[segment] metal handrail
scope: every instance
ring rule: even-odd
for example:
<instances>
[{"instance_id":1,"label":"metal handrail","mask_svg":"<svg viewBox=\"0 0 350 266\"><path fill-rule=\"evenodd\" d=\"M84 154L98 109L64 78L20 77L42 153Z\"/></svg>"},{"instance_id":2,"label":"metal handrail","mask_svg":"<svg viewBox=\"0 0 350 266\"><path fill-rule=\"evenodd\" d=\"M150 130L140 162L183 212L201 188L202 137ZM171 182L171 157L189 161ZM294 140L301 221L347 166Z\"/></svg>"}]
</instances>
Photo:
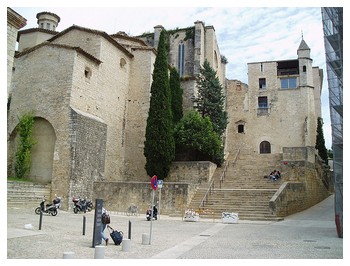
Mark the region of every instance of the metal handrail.
<instances>
[{"instance_id":1,"label":"metal handrail","mask_svg":"<svg viewBox=\"0 0 350 266\"><path fill-rule=\"evenodd\" d=\"M228 165L228 163L227 163L223 172L221 176L220 177L220 187L221 189L221 185L224 181L226 172ZM239 154L240 153L240 149L238 149L234 159L232 162L234 166L236 162Z\"/></svg>"},{"instance_id":2,"label":"metal handrail","mask_svg":"<svg viewBox=\"0 0 350 266\"><path fill-rule=\"evenodd\" d=\"M205 203L208 201L208 195L211 194L212 191L214 191L214 182L215 180L214 177L210 184L207 191L206 192L199 206L199 210L200 209L204 208ZM221 189L221 184L224 180L226 171L229 164L229 160L226 160L225 166L223 172L220 177L219 182L220 180L220 187ZM234 158L233 163L235 163L237 159L238 155L240 151L240 149L239 148L236 154L235 159Z\"/></svg>"}]
</instances>

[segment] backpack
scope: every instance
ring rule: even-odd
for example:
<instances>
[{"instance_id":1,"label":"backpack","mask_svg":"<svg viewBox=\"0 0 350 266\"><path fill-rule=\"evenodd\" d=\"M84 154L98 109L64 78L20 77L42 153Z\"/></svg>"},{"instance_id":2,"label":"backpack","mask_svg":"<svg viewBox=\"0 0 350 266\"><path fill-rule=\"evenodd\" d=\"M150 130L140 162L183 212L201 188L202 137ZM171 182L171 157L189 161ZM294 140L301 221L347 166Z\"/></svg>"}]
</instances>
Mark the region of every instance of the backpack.
<instances>
[{"instance_id":1,"label":"backpack","mask_svg":"<svg viewBox=\"0 0 350 266\"><path fill-rule=\"evenodd\" d=\"M102 219L101 219L103 224L110 224L110 215L106 213L102 213Z\"/></svg>"}]
</instances>

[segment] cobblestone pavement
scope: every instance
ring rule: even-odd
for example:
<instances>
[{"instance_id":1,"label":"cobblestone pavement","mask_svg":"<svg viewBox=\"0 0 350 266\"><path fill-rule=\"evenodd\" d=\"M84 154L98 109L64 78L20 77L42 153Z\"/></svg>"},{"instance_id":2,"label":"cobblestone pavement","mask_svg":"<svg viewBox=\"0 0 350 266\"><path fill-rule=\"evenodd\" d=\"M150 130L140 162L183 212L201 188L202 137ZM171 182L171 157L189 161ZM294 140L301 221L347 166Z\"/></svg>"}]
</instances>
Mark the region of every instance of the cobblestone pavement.
<instances>
[{"instance_id":1,"label":"cobblestone pavement","mask_svg":"<svg viewBox=\"0 0 350 266\"><path fill-rule=\"evenodd\" d=\"M129 220L131 224L131 240L130 251L123 251L121 246L116 246L110 238L109 245L104 247L104 259L111 259L343 259L343 240L337 237L334 219L334 197L332 196L308 210L290 216L279 222L240 221L236 224L223 224L220 220L202 219L198 222L184 222L180 217L176 218L163 215L156 221L152 221L151 245L142 243L142 234L150 234L151 223L145 219L145 215L129 216L111 212L111 227L124 232L124 238L128 238ZM7 208L7 259L62 259L64 252L73 252L73 259L94 259L96 249L92 247L94 212L77 214L60 210L56 217L43 214L42 227L39 231L39 215L34 214L34 209L25 209ZM85 235L83 235L83 219L85 215L86 225ZM29 224L33 225L32 230L24 227Z\"/></svg>"}]
</instances>

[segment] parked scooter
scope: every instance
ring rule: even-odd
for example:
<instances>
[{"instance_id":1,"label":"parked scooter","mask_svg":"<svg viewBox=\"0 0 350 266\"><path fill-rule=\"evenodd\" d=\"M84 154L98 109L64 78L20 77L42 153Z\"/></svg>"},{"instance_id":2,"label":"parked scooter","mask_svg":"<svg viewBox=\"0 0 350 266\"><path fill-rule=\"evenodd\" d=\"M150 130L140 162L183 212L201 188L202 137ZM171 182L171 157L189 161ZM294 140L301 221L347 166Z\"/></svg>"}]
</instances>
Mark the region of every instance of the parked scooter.
<instances>
[{"instance_id":1,"label":"parked scooter","mask_svg":"<svg viewBox=\"0 0 350 266\"><path fill-rule=\"evenodd\" d=\"M147 221L150 221L151 219L152 211L151 209L147 209L146 213L146 217ZM158 211L156 207L157 206L153 206L153 219L157 220L157 217Z\"/></svg>"},{"instance_id":2,"label":"parked scooter","mask_svg":"<svg viewBox=\"0 0 350 266\"><path fill-rule=\"evenodd\" d=\"M72 202L73 200L74 205L73 210L75 214L79 212L84 212L85 214L87 210L88 211L90 212L93 208L93 204L91 200L87 200L85 197L84 199L73 197Z\"/></svg>"},{"instance_id":3,"label":"parked scooter","mask_svg":"<svg viewBox=\"0 0 350 266\"><path fill-rule=\"evenodd\" d=\"M46 200L45 197L43 199L41 203L40 202L40 206L35 209L35 213L39 215L41 213L47 213L53 215L51 216L56 216L58 212L58 210L61 206L61 197L58 197L56 194L52 204L47 204L45 205Z\"/></svg>"}]
</instances>

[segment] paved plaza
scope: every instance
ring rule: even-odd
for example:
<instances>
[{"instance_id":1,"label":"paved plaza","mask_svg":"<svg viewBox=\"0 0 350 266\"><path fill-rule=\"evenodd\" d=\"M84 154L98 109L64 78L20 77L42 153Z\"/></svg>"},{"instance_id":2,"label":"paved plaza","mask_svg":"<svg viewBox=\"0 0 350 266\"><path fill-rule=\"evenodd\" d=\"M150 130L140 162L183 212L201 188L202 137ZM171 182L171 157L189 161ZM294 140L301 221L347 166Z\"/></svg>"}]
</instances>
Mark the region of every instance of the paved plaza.
<instances>
[{"instance_id":1,"label":"paved plaza","mask_svg":"<svg viewBox=\"0 0 350 266\"><path fill-rule=\"evenodd\" d=\"M198 222L186 222L180 217L170 217L162 214L158 220L151 223L145 219L145 215L131 216L112 212L110 225L114 228L124 232L124 238L128 238L130 232L131 238L129 251L123 251L121 246L116 246L110 238L109 246L104 246L104 259L111 259L343 259L343 239L337 237L336 229L334 221L334 197L331 196L308 210L287 217L282 221L277 222L265 221L245 221L241 220L236 224L224 224L218 219L202 219ZM34 214L34 209L27 210L14 208L8 208L7 213L7 259L62 259L65 252L72 252L73 259L94 259L96 249L92 247L94 212L74 214L75 213L60 210L56 217L43 215L42 227L39 231L39 215ZM142 234L151 234L151 244L145 244L142 240ZM84 215L86 220L85 235L83 233L83 225ZM131 230L129 233L129 220L131 224ZM31 229L26 229L29 225L33 225Z\"/></svg>"}]
</instances>

